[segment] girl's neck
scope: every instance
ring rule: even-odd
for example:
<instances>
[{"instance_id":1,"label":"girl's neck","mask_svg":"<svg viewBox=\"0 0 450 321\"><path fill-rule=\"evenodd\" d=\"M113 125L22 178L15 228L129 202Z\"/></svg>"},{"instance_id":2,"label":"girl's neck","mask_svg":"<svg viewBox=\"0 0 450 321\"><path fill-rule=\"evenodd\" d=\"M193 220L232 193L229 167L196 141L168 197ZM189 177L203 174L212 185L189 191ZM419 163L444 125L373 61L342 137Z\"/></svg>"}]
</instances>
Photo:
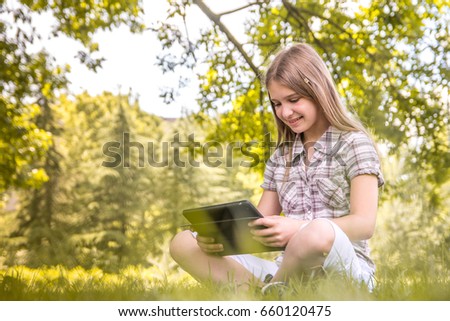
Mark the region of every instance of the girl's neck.
<instances>
[{"instance_id":1,"label":"girl's neck","mask_svg":"<svg viewBox=\"0 0 450 321\"><path fill-rule=\"evenodd\" d=\"M303 132L301 136L303 144L308 144L317 142L322 136L326 131L329 128L330 124L327 120L324 119L324 120L317 122L314 127L305 132Z\"/></svg>"}]
</instances>

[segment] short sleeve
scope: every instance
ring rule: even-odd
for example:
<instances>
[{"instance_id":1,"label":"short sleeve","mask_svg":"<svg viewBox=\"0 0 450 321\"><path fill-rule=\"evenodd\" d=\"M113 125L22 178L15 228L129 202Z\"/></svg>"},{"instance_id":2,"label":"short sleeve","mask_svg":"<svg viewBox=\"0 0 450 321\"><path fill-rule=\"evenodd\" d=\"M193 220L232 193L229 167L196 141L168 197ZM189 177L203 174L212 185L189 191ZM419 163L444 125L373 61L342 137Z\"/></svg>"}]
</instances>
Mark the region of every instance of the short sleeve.
<instances>
[{"instance_id":1,"label":"short sleeve","mask_svg":"<svg viewBox=\"0 0 450 321\"><path fill-rule=\"evenodd\" d=\"M266 190L275 191L277 190L275 178L275 170L277 166L278 155L278 148L271 156L268 160L265 165L264 178L263 185L262 183L261 187Z\"/></svg>"},{"instance_id":2,"label":"short sleeve","mask_svg":"<svg viewBox=\"0 0 450 321\"><path fill-rule=\"evenodd\" d=\"M380 162L378 154L373 143L369 137L363 133L359 132L354 134L354 136L348 143L348 149L346 155L346 160L347 176L350 181L356 176L361 175L368 174L377 176L378 182L378 186L381 187L384 183L384 179L381 170Z\"/></svg>"}]
</instances>

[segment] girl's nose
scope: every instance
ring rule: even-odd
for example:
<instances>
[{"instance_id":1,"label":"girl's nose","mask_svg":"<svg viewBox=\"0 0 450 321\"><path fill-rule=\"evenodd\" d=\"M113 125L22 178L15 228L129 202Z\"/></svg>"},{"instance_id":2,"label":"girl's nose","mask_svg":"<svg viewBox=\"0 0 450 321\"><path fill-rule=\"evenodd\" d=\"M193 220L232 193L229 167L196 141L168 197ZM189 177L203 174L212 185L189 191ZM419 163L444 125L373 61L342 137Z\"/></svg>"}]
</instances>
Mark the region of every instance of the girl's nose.
<instances>
[{"instance_id":1,"label":"girl's nose","mask_svg":"<svg viewBox=\"0 0 450 321\"><path fill-rule=\"evenodd\" d=\"M286 119L290 117L292 115L293 111L291 107L288 105L286 104L281 106L282 110L281 113L282 111L282 117Z\"/></svg>"}]
</instances>

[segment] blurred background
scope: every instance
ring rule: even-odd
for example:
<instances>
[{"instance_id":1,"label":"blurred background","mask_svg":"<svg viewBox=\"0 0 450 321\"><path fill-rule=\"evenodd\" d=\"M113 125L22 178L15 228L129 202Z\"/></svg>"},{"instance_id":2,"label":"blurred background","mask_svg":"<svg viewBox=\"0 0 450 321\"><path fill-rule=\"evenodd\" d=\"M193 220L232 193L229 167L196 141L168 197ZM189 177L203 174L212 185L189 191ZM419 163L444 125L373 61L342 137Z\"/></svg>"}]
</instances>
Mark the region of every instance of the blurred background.
<instances>
[{"instance_id":1,"label":"blurred background","mask_svg":"<svg viewBox=\"0 0 450 321\"><path fill-rule=\"evenodd\" d=\"M267 137L276 142L276 131L267 95L260 78L274 54L282 47L297 42L308 42L320 53L330 69L346 106L358 115L371 132L380 149L386 183L381 193L377 232L370 244L381 274L388 269L419 271L448 281L450 234L450 156L449 149L450 1L401 0L323 1L214 1L186 0L126 1L118 0L66 2L62 1L0 0L0 270L19 266L37 269L52 266L96 268L113 273L130 266L152 267L165 260L164 271L168 274L177 272L177 266L167 258L168 242L184 222L180 213L187 207L243 199L257 203L260 195L264 162L270 154ZM242 166L249 153L257 161L250 166ZM243 154L239 147L244 143L251 143L251 151ZM205 163L205 152L216 157ZM177 149L176 138L186 143Z\"/></svg>"}]
</instances>

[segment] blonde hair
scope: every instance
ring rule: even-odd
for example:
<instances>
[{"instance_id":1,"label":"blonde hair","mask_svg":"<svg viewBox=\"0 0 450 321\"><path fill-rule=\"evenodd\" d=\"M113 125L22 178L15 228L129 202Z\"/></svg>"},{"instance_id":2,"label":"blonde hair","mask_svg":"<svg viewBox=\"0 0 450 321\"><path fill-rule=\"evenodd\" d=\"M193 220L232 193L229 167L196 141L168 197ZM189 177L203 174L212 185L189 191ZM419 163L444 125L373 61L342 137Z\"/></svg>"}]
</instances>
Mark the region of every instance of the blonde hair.
<instances>
[{"instance_id":1,"label":"blonde hair","mask_svg":"<svg viewBox=\"0 0 450 321\"><path fill-rule=\"evenodd\" d=\"M271 81L276 81L280 84L289 88L301 96L313 101L323 112L330 124L340 130L347 131L362 131L370 137L366 130L359 120L348 112L342 103L335 84L327 67L319 55L311 46L301 43L292 46L279 52L268 68L265 77L265 84L267 88ZM278 132L278 146L285 142L289 143L295 141L296 134L276 116L275 109L273 103L271 102L276 121Z\"/></svg>"}]
</instances>

